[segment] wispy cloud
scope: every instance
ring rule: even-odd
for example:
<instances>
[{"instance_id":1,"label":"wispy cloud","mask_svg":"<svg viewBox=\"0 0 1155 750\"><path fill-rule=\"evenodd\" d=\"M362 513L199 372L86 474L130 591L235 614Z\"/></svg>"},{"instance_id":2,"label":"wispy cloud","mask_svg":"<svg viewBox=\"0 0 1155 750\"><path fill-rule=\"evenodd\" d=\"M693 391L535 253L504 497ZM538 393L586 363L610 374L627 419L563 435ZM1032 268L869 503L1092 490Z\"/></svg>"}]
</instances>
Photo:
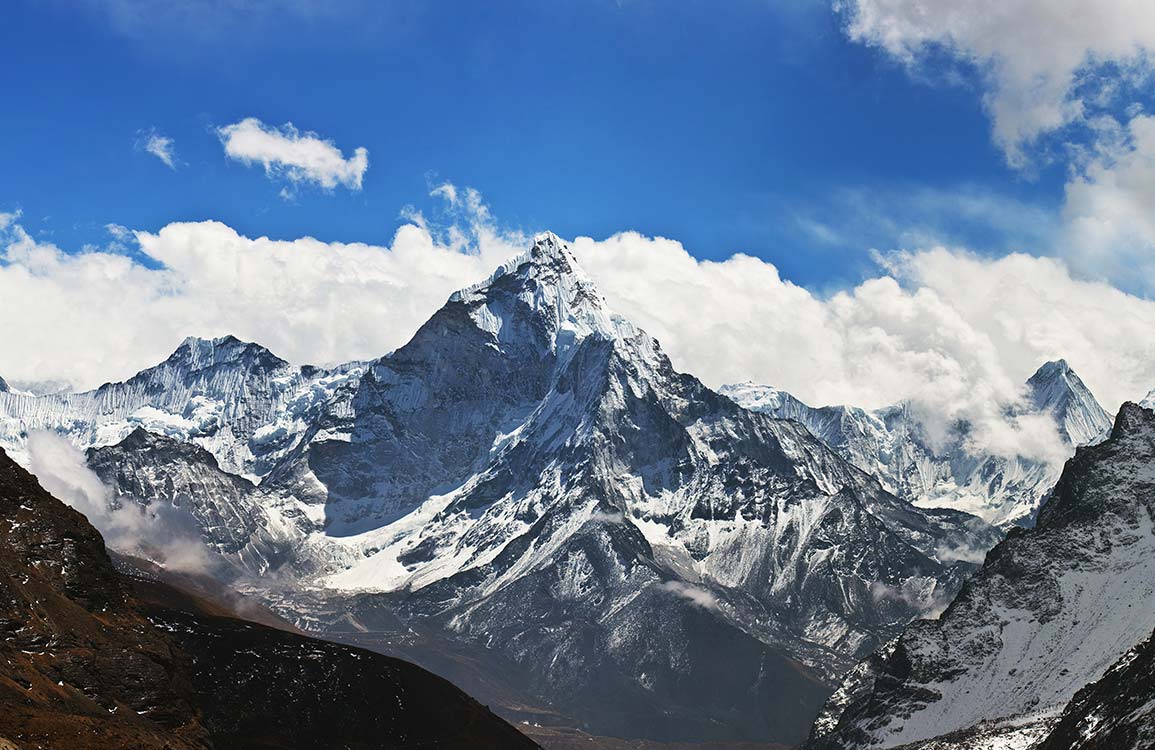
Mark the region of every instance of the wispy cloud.
<instances>
[{"instance_id":1,"label":"wispy cloud","mask_svg":"<svg viewBox=\"0 0 1155 750\"><path fill-rule=\"evenodd\" d=\"M717 597L710 591L702 587L675 580L669 580L656 585L658 589L671 593L705 609L716 611L720 608Z\"/></svg>"},{"instance_id":2,"label":"wispy cloud","mask_svg":"<svg viewBox=\"0 0 1155 750\"><path fill-rule=\"evenodd\" d=\"M154 128L138 132L137 147L147 153L153 155L174 171L177 167L177 160L173 139L160 133Z\"/></svg>"},{"instance_id":3,"label":"wispy cloud","mask_svg":"<svg viewBox=\"0 0 1155 750\"><path fill-rule=\"evenodd\" d=\"M348 159L336 145L313 132L300 132L291 122L279 127L267 125L256 118L250 117L233 124L221 127L217 131L227 157L248 165L261 164L269 178L286 180L293 186L310 183L331 191L339 185L351 190L361 190L364 175L369 166L367 149L359 146ZM292 193L282 191L282 197L291 197Z\"/></svg>"},{"instance_id":4,"label":"wispy cloud","mask_svg":"<svg viewBox=\"0 0 1155 750\"><path fill-rule=\"evenodd\" d=\"M868 187L846 187L833 190L820 200L791 208L787 218L793 220L797 232L811 242L855 251L937 246L960 246L994 254L1013 252L1043 254L1053 249L1059 229L1060 218L1058 209L1020 199L982 185L964 184L946 188L911 185L876 185Z\"/></svg>"},{"instance_id":5,"label":"wispy cloud","mask_svg":"<svg viewBox=\"0 0 1155 750\"><path fill-rule=\"evenodd\" d=\"M1155 6L1126 0L1008 0L998 3L960 3L953 0L836 0L835 7L846 12L849 37L878 47L914 68L941 53L973 67L986 88L983 100L991 116L995 141L1001 146L1012 164L1024 165L1028 149L1043 136L1074 124L1088 124L1090 117L1120 103L1119 97L1134 96L1152 69L1148 52L1155 48Z\"/></svg>"},{"instance_id":6,"label":"wispy cloud","mask_svg":"<svg viewBox=\"0 0 1155 750\"><path fill-rule=\"evenodd\" d=\"M1126 126L1117 145L1100 151L1066 186L1066 203L1063 210L1065 225L1060 251L1082 275L1108 279L1122 288L1150 295L1155 294L1155 116L1137 115Z\"/></svg>"},{"instance_id":7,"label":"wispy cloud","mask_svg":"<svg viewBox=\"0 0 1155 750\"><path fill-rule=\"evenodd\" d=\"M159 504L145 508L135 504L115 506L110 502L110 491L87 466L84 454L65 438L52 432L38 431L29 434L27 444L29 469L48 492L83 514L101 533L107 545L114 550L147 559L175 570L205 573L212 572L217 561L203 543L195 521L188 513L172 506Z\"/></svg>"}]
</instances>

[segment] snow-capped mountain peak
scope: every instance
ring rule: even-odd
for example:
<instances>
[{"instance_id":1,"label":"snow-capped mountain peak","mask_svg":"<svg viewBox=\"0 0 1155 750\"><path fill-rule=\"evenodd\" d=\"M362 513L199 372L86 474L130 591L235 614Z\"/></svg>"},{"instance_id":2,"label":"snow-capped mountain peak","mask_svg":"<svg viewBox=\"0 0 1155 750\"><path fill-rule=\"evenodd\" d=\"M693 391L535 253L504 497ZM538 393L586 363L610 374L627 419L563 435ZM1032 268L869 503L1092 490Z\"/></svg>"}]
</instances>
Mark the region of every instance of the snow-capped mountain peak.
<instances>
[{"instance_id":1,"label":"snow-capped mountain peak","mask_svg":"<svg viewBox=\"0 0 1155 750\"><path fill-rule=\"evenodd\" d=\"M4 379L0 376L0 392L9 392L10 388Z\"/></svg>"},{"instance_id":2,"label":"snow-capped mountain peak","mask_svg":"<svg viewBox=\"0 0 1155 750\"><path fill-rule=\"evenodd\" d=\"M201 370L220 365L243 364L260 364L268 368L272 368L287 365L286 361L278 357L261 345L242 341L231 334L220 337L209 339L192 336L186 338L159 367L169 366L191 371Z\"/></svg>"},{"instance_id":3,"label":"snow-capped mountain peak","mask_svg":"<svg viewBox=\"0 0 1155 750\"><path fill-rule=\"evenodd\" d=\"M674 368L656 341L614 314L564 242L548 233L486 281L456 293L404 345L367 367L297 368L235 339L187 341L167 362L99 392L36 401L0 394L0 425L60 430L91 450L88 464L126 500L178 503L190 511L207 543L240 571L265 578L270 571L328 591L358 591L367 618L404 617L495 651L535 676L535 693L599 722L600 731L656 732L662 736L798 742L809 726L805 708L783 704L766 715L772 694L791 694L816 711L836 673L954 594L971 564L956 551L990 548L998 532L965 513L919 510L890 494L798 424L745 410ZM739 676L715 680L719 663ZM137 427L165 435L148 441Z\"/></svg>"},{"instance_id":4,"label":"snow-capped mountain peak","mask_svg":"<svg viewBox=\"0 0 1155 750\"><path fill-rule=\"evenodd\" d=\"M459 303L468 306L470 316L480 328L493 334L499 341L508 338L510 319L519 314L518 307L528 307L546 328L543 332L552 340L552 349L562 349L594 332L612 338L619 334L625 322L612 316L604 298L565 242L551 232L538 234L529 250L506 262L487 280L454 293L449 299L449 304Z\"/></svg>"},{"instance_id":5,"label":"snow-capped mountain peak","mask_svg":"<svg viewBox=\"0 0 1155 750\"><path fill-rule=\"evenodd\" d=\"M1097 442L1106 437L1111 428L1111 417L1097 401L1089 389L1063 358L1043 364L1027 382L1027 395L1032 406L1039 411L1052 414L1061 433L1072 445L1085 445Z\"/></svg>"}]
</instances>

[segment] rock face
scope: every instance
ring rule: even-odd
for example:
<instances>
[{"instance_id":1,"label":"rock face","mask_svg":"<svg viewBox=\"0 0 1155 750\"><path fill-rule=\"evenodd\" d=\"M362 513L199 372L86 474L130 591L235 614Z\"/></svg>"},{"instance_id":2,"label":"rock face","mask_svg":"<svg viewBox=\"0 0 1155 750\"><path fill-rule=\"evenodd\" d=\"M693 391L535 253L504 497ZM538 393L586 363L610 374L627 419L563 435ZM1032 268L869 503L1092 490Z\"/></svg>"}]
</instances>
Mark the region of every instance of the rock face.
<instances>
[{"instance_id":1,"label":"rock face","mask_svg":"<svg viewBox=\"0 0 1155 750\"><path fill-rule=\"evenodd\" d=\"M798 421L854 465L878 477L886 489L921 507L944 507L967 511L1005 529L1032 523L1040 503L1057 480L1061 467L1020 457L1008 458L965 448L965 429L960 428L946 445L935 447L925 436L920 419L906 403L873 411L847 406L810 407L783 390L747 383L725 386L720 392L747 408L780 418ZM1020 414L1050 415L1070 450L1102 440L1110 430L1111 420L1082 381L1063 360L1045 363L1027 382Z\"/></svg>"},{"instance_id":2,"label":"rock face","mask_svg":"<svg viewBox=\"0 0 1155 750\"><path fill-rule=\"evenodd\" d=\"M855 668L816 725L811 748L893 747L1009 720L1021 726L1048 723L1085 684L1099 680L1118 657L1150 636L1155 605L1155 413L1130 403L1120 409L1110 437L1100 444L1080 449L1067 464L1053 493L1040 510L1035 529L1014 531L987 555L985 563L938 620L915 621L896 642ZM1104 691L1114 682L1109 674Z\"/></svg>"},{"instance_id":3,"label":"rock face","mask_svg":"<svg viewBox=\"0 0 1155 750\"><path fill-rule=\"evenodd\" d=\"M1155 746L1155 635L1127 653L1098 681L1080 690L1068 705L1059 720L1044 741L1039 744L1037 750L1148 750Z\"/></svg>"},{"instance_id":4,"label":"rock face","mask_svg":"<svg viewBox=\"0 0 1155 750\"><path fill-rule=\"evenodd\" d=\"M914 618L944 606L1000 533L977 518L952 510L920 510L891 494L796 423L749 411L674 369L656 341L613 313L560 239L546 234L487 281L457 293L402 348L376 361L324 370L290 367L261 348L230 339L185 343L169 361L122 384L44 402L0 398L0 407L24 416L6 433L14 443L34 425L57 428L95 447L88 461L123 503L169 502L189 509L208 544L240 574L337 592L366 592L347 605L325 604L323 616L278 590L281 613L313 627L362 628L400 617L400 630L433 630L516 668L535 699L578 717L584 728L601 733L666 740L798 742L839 675ZM170 424L167 438L129 430L133 424L153 431Z\"/></svg>"},{"instance_id":5,"label":"rock face","mask_svg":"<svg viewBox=\"0 0 1155 750\"><path fill-rule=\"evenodd\" d=\"M129 748L186 749L232 748L397 747L409 744L465 748L529 748L535 745L447 683L405 662L185 607L185 597L161 585L136 583L117 573L99 535L82 516L46 493L36 481L0 451L0 682L0 743L7 747Z\"/></svg>"}]
</instances>

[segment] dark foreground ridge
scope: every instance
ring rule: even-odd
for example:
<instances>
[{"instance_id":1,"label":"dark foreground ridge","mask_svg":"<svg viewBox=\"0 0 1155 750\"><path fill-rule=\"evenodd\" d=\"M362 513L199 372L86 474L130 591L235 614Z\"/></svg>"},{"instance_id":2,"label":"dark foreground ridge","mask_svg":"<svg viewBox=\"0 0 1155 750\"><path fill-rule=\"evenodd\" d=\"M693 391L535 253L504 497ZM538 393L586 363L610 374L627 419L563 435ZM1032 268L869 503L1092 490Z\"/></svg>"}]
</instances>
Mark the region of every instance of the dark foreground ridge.
<instances>
[{"instance_id":1,"label":"dark foreground ridge","mask_svg":"<svg viewBox=\"0 0 1155 750\"><path fill-rule=\"evenodd\" d=\"M219 607L157 582L129 578L116 570L97 531L79 514L48 494L36 480L0 451L0 748L116 749L299 748L533 748L535 744L447 682L407 662L224 616Z\"/></svg>"},{"instance_id":2,"label":"dark foreground ridge","mask_svg":"<svg viewBox=\"0 0 1155 750\"><path fill-rule=\"evenodd\" d=\"M1076 694L1047 738L1038 746L1038 750L1149 750L1155 746L1155 633L1151 638L1127 653L1098 681L1087 686Z\"/></svg>"}]
</instances>

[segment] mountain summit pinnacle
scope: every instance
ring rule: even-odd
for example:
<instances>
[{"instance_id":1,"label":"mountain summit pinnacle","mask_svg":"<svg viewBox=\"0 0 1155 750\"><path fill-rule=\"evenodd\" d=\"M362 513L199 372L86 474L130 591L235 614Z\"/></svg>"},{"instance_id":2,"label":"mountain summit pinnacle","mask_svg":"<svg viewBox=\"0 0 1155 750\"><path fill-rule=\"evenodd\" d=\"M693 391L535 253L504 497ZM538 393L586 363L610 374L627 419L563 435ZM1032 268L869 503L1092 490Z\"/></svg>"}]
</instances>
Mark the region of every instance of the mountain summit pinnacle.
<instances>
[{"instance_id":1,"label":"mountain summit pinnacle","mask_svg":"<svg viewBox=\"0 0 1155 750\"><path fill-rule=\"evenodd\" d=\"M507 325L526 311L543 322L554 336L569 332L564 338L572 341L596 332L608 337L617 336L618 328L605 300L590 277L579 264L568 244L551 232L537 234L530 249L506 262L487 280L454 293L449 299L449 303L463 303L469 307L473 318L479 326L501 338Z\"/></svg>"},{"instance_id":2,"label":"mountain summit pinnacle","mask_svg":"<svg viewBox=\"0 0 1155 750\"><path fill-rule=\"evenodd\" d=\"M1052 414L1062 434L1072 445L1085 445L1099 441L1110 432L1112 421L1084 383L1063 358L1043 364L1027 382L1028 397L1038 411Z\"/></svg>"}]
</instances>

